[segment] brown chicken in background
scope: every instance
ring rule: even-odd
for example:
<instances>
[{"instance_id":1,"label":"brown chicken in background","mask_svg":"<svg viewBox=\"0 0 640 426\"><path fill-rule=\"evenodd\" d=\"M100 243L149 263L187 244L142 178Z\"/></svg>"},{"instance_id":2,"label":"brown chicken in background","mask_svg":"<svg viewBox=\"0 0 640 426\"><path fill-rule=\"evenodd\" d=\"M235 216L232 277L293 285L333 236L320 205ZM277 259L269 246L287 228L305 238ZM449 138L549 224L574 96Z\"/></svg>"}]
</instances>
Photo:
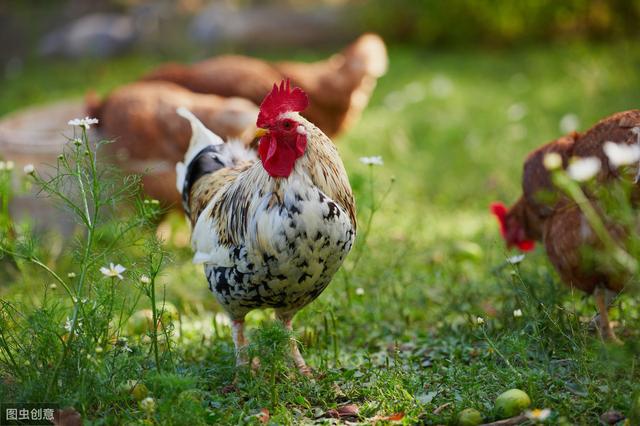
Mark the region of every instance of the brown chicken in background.
<instances>
[{"instance_id":1,"label":"brown chicken in background","mask_svg":"<svg viewBox=\"0 0 640 426\"><path fill-rule=\"evenodd\" d=\"M210 129L228 139L232 138L239 139L246 143L251 141L255 132L255 123L258 113L258 107L248 100L235 97L225 98L216 95L198 94L170 82L138 82L123 86L115 90L101 102L94 95L90 95L87 100L88 114L99 119L99 129L103 137L112 138L116 141L108 146L117 163L127 172L143 174L143 184L146 193L152 197L161 200L164 205L179 205L180 197L173 184L175 177L174 165L183 158L189 144L191 132L189 125L175 113L178 107L187 107Z\"/></svg>"},{"instance_id":2,"label":"brown chicken in background","mask_svg":"<svg viewBox=\"0 0 640 426\"><path fill-rule=\"evenodd\" d=\"M146 80L170 81L195 92L211 94L227 97L234 96L244 98L258 104L271 89L274 82L289 78L291 83L302 88L308 95L311 106L303 113L304 117L313 122L326 134L331 138L346 129L356 119L367 104L378 78L387 71L387 54L385 44L379 36L372 34L364 34L341 52L325 60L311 63L291 62L278 62L272 63L244 56L229 55L216 57L191 65L184 65L173 63L162 66L142 78Z\"/></svg>"},{"instance_id":3,"label":"brown chicken in background","mask_svg":"<svg viewBox=\"0 0 640 426\"><path fill-rule=\"evenodd\" d=\"M594 296L599 313L600 331L603 338L609 340L617 340L608 318L608 294L620 292L632 276L628 273L622 273L597 257L589 256L588 252L603 249L603 244L589 224L580 206L564 195L553 185L551 174L544 164L545 156L551 153L559 154L562 168L568 168L570 158L598 157L601 167L595 179L599 187L624 177L620 170L611 164L603 148L607 141L623 145L633 145L639 142L633 129L640 126L640 110L632 110L615 114L602 120L583 134L575 132L543 146L532 152L525 161L522 181L523 195L509 210L501 203L494 203L491 207L492 213L498 218L503 236L508 247L514 246L523 251L533 250L534 241L543 241L548 256L564 283ZM608 232L615 241L622 242L629 236L629 230L602 215L594 196L586 191L589 202L601 216Z\"/></svg>"}]
</instances>

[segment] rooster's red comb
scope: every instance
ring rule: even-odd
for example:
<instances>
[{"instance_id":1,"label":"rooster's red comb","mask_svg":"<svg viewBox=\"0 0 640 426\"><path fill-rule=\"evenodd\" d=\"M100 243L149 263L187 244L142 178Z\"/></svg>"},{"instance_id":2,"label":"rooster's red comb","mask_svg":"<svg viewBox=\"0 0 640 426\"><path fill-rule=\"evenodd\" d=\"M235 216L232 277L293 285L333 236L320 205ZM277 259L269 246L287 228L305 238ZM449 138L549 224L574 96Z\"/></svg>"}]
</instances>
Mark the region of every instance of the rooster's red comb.
<instances>
[{"instance_id":1,"label":"rooster's red comb","mask_svg":"<svg viewBox=\"0 0 640 426\"><path fill-rule=\"evenodd\" d=\"M291 89L289 79L281 81L280 86L274 83L272 91L265 97L261 104L257 122L257 127L262 128L266 127L282 113L291 111L298 112L305 110L309 102L306 94L301 88L297 87Z\"/></svg>"}]
</instances>

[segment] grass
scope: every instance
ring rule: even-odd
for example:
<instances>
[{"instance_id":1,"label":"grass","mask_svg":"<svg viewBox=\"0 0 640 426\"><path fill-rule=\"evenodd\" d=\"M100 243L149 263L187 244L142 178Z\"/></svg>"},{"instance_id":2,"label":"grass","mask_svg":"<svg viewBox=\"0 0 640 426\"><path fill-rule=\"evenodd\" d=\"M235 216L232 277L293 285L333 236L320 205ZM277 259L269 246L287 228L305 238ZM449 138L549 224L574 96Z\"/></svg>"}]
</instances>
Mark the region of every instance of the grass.
<instances>
[{"instance_id":1,"label":"grass","mask_svg":"<svg viewBox=\"0 0 640 426\"><path fill-rule=\"evenodd\" d=\"M553 409L549 424L597 424L599 415L611 409L629 413L633 394L640 391L638 366L640 315L633 295L623 295L614 312L625 347L604 346L582 321L595 313L591 300L562 286L540 248L518 265L509 265L495 225L486 208L493 198L511 202L518 196L521 162L529 150L560 135L559 123L566 114L576 114L582 130L612 112L638 107L640 52L623 42L612 45L576 45L528 48L508 51L464 51L440 52L400 47L391 49L391 65L358 125L338 140L357 197L361 230L370 219L373 198L377 205L366 244L361 235L355 249L322 296L298 315L293 323L305 357L317 373L313 381L296 375L279 354L288 335L270 321L271 312L253 311L248 318L256 353L263 354L262 368L256 373L240 372L234 392L222 392L235 378L230 330L208 290L201 270L189 263L190 253L183 241L186 228L180 215L171 216L162 226L167 241L163 246L170 258L156 279L157 296L174 304L180 313L169 344L159 342L162 355L157 363L143 332L128 329L130 352L113 349L97 356L89 385L68 374L60 384L55 403L76 408L92 424L271 424L330 423L328 416L353 403L359 414L348 419L368 422L397 414L403 424L454 424L457 413L468 406L482 411L486 420L494 420L493 401L503 391L516 387L528 392L535 406ZM104 92L139 75L160 61L157 57L128 57L106 62L27 64L22 74L0 83L0 114L32 104L83 94L91 86ZM0 287L2 300L18 305L33 323L48 316L42 298L48 277L21 263L21 274L11 275ZM0 391L0 401L42 401L45 393L36 380L23 380L6 370ZM140 405L123 387L129 379L143 383L155 405ZM47 265L63 276L76 269L71 248L60 257L48 259ZM135 245L112 257L134 270L145 249ZM370 169L357 160L360 156L382 155L386 165ZM125 276L119 297L136 294L133 276ZM34 364L16 360L25 377L37 377ZM34 358L54 343L42 339ZM144 296L135 309L152 307ZM523 317L512 316L515 309L522 309ZM57 328L46 322L35 327ZM66 306L54 296L58 309Z\"/></svg>"}]
</instances>

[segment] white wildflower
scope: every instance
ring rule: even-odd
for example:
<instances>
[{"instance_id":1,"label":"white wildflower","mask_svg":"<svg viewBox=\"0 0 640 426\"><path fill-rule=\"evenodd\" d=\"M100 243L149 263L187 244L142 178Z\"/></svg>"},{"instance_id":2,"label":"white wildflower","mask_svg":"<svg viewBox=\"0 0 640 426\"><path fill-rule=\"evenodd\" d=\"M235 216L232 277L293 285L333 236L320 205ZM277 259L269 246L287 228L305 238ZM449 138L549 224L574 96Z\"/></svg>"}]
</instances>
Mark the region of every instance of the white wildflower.
<instances>
[{"instance_id":1,"label":"white wildflower","mask_svg":"<svg viewBox=\"0 0 640 426\"><path fill-rule=\"evenodd\" d=\"M406 100L411 103L418 103L422 101L426 96L426 89L422 83L415 81L405 86L404 91Z\"/></svg>"},{"instance_id":2,"label":"white wildflower","mask_svg":"<svg viewBox=\"0 0 640 426\"><path fill-rule=\"evenodd\" d=\"M520 255L515 255L510 257L506 259L507 263L512 264L517 264L523 261L525 257L525 255L523 254L518 254Z\"/></svg>"},{"instance_id":3,"label":"white wildflower","mask_svg":"<svg viewBox=\"0 0 640 426\"><path fill-rule=\"evenodd\" d=\"M603 150L612 166L616 168L620 166L632 164L638 162L640 159L640 146L636 144L630 145L613 143L615 142L608 141L603 145Z\"/></svg>"},{"instance_id":4,"label":"white wildflower","mask_svg":"<svg viewBox=\"0 0 640 426\"><path fill-rule=\"evenodd\" d=\"M522 317L523 314L521 309L517 309L513 311L513 315L515 318L519 318Z\"/></svg>"},{"instance_id":5,"label":"white wildflower","mask_svg":"<svg viewBox=\"0 0 640 426\"><path fill-rule=\"evenodd\" d=\"M151 278L146 275L142 275L140 278L140 282L143 284L150 284L151 282Z\"/></svg>"},{"instance_id":6,"label":"white wildflower","mask_svg":"<svg viewBox=\"0 0 640 426\"><path fill-rule=\"evenodd\" d=\"M515 103L510 105L507 111L507 116L510 121L520 121L525 117L527 113L527 109L525 104L521 103Z\"/></svg>"},{"instance_id":7,"label":"white wildflower","mask_svg":"<svg viewBox=\"0 0 640 426\"><path fill-rule=\"evenodd\" d=\"M151 413L155 411L156 405L156 401L151 397L147 397L140 401L140 406L142 410L148 413Z\"/></svg>"},{"instance_id":8,"label":"white wildflower","mask_svg":"<svg viewBox=\"0 0 640 426\"><path fill-rule=\"evenodd\" d=\"M548 170L554 170L558 169L562 167L562 159L561 155L555 152L551 152L544 155L543 162L544 167Z\"/></svg>"},{"instance_id":9,"label":"white wildflower","mask_svg":"<svg viewBox=\"0 0 640 426\"><path fill-rule=\"evenodd\" d=\"M394 91L385 96L384 103L387 108L393 111L399 111L403 109L406 105L406 101L402 93L398 91Z\"/></svg>"},{"instance_id":10,"label":"white wildflower","mask_svg":"<svg viewBox=\"0 0 640 426\"><path fill-rule=\"evenodd\" d=\"M84 128L88 130L92 124L96 124L100 121L96 118L91 118L87 116L85 118L81 119L74 119L69 121L68 124L71 126L78 126Z\"/></svg>"},{"instance_id":11,"label":"white wildflower","mask_svg":"<svg viewBox=\"0 0 640 426\"><path fill-rule=\"evenodd\" d=\"M529 410L525 411L525 417L526 417L530 420L536 421L537 422L541 422L546 420L551 414L551 410L546 408L544 409L537 409Z\"/></svg>"},{"instance_id":12,"label":"white wildflower","mask_svg":"<svg viewBox=\"0 0 640 426\"><path fill-rule=\"evenodd\" d=\"M381 166L384 164L381 156L372 156L370 157L362 157L358 160L362 163L366 165L377 165Z\"/></svg>"},{"instance_id":13,"label":"white wildflower","mask_svg":"<svg viewBox=\"0 0 640 426\"><path fill-rule=\"evenodd\" d=\"M72 326L72 322L70 318L68 316L65 322L64 328L67 332L71 332ZM82 321L78 320L76 320L76 328L74 334L78 335L78 331L82 326Z\"/></svg>"},{"instance_id":14,"label":"white wildflower","mask_svg":"<svg viewBox=\"0 0 640 426\"><path fill-rule=\"evenodd\" d=\"M485 322L485 320L481 317L477 317L476 319L476 323L479 325L483 325Z\"/></svg>"},{"instance_id":15,"label":"white wildflower","mask_svg":"<svg viewBox=\"0 0 640 426\"><path fill-rule=\"evenodd\" d=\"M32 174L35 172L35 168L34 168L33 164L28 164L24 166L23 170L25 174Z\"/></svg>"},{"instance_id":16,"label":"white wildflower","mask_svg":"<svg viewBox=\"0 0 640 426\"><path fill-rule=\"evenodd\" d=\"M67 275L68 278L75 278L76 276L77 275L73 272L69 272Z\"/></svg>"},{"instance_id":17,"label":"white wildflower","mask_svg":"<svg viewBox=\"0 0 640 426\"><path fill-rule=\"evenodd\" d=\"M6 170L10 171L13 170L14 166L14 162L12 161L7 161L5 164L5 166Z\"/></svg>"},{"instance_id":18,"label":"white wildflower","mask_svg":"<svg viewBox=\"0 0 640 426\"><path fill-rule=\"evenodd\" d=\"M452 93L454 89L454 85L451 79L450 79L445 75L437 75L430 81L430 89L432 93L435 97L442 98L448 97Z\"/></svg>"},{"instance_id":19,"label":"white wildflower","mask_svg":"<svg viewBox=\"0 0 640 426\"><path fill-rule=\"evenodd\" d=\"M594 177L599 171L601 167L601 161L596 157L584 157L582 158L577 158L572 161L567 169L568 176L575 180L581 182L586 181Z\"/></svg>"},{"instance_id":20,"label":"white wildflower","mask_svg":"<svg viewBox=\"0 0 640 426\"><path fill-rule=\"evenodd\" d=\"M123 278L122 273L127 269L123 267L123 266L119 264L115 265L112 263L110 263L109 267L102 267L100 268L100 272L104 275L108 277L117 277L122 280Z\"/></svg>"},{"instance_id":21,"label":"white wildflower","mask_svg":"<svg viewBox=\"0 0 640 426\"><path fill-rule=\"evenodd\" d=\"M355 294L359 296L361 296L365 294L365 290L362 288L359 287L355 289Z\"/></svg>"},{"instance_id":22,"label":"white wildflower","mask_svg":"<svg viewBox=\"0 0 640 426\"><path fill-rule=\"evenodd\" d=\"M577 130L580 126L580 121L577 115L572 113L569 113L564 115L561 119L559 123L559 128L562 133L569 133Z\"/></svg>"},{"instance_id":23,"label":"white wildflower","mask_svg":"<svg viewBox=\"0 0 640 426\"><path fill-rule=\"evenodd\" d=\"M6 169L6 163L4 161L0 161L0 171L2 171Z\"/></svg>"}]
</instances>

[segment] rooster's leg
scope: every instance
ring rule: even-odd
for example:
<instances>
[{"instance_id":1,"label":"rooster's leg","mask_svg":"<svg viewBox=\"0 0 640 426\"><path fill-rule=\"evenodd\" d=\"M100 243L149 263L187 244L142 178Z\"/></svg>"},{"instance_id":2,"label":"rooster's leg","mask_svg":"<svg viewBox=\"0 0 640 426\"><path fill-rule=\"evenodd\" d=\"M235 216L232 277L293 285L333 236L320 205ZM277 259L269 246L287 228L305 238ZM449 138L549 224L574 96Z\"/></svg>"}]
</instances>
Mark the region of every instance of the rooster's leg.
<instances>
[{"instance_id":1,"label":"rooster's leg","mask_svg":"<svg viewBox=\"0 0 640 426\"><path fill-rule=\"evenodd\" d=\"M609 320L608 305L607 300L606 291L602 286L597 286L594 292L594 297L599 314L600 324L600 333L603 340L615 343L622 343L616 336Z\"/></svg>"},{"instance_id":2,"label":"rooster's leg","mask_svg":"<svg viewBox=\"0 0 640 426\"><path fill-rule=\"evenodd\" d=\"M244 335L244 319L238 320L232 320L232 336L235 348L236 360L236 366L247 365L246 342Z\"/></svg>"},{"instance_id":3,"label":"rooster's leg","mask_svg":"<svg viewBox=\"0 0 640 426\"><path fill-rule=\"evenodd\" d=\"M293 360L300 373L308 377L312 376L311 368L307 366L305 361L301 354L296 340L292 336L290 342L290 349ZM293 332L292 323L292 315L282 315L277 313L277 316L287 330L292 333Z\"/></svg>"}]
</instances>

